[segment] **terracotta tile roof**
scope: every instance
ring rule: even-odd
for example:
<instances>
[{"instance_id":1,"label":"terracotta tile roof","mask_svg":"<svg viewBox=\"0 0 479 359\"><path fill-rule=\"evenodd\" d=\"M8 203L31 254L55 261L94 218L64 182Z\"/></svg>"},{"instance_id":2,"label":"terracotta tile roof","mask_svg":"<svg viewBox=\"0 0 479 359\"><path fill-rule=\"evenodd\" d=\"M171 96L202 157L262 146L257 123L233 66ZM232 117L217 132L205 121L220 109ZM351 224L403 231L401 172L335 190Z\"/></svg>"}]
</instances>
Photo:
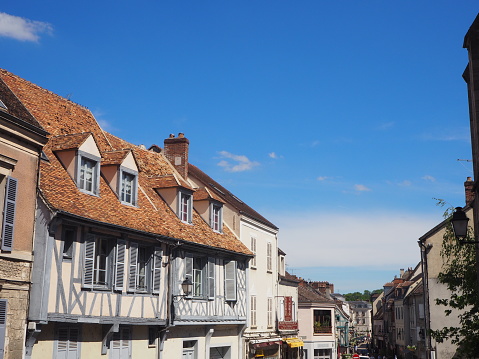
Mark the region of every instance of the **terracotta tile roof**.
<instances>
[{"instance_id":1,"label":"terracotta tile roof","mask_svg":"<svg viewBox=\"0 0 479 359\"><path fill-rule=\"evenodd\" d=\"M113 151L103 152L102 154L102 158L101 165L120 165L131 151L129 150L116 150L118 151Z\"/></svg>"},{"instance_id":2,"label":"terracotta tile roof","mask_svg":"<svg viewBox=\"0 0 479 359\"><path fill-rule=\"evenodd\" d=\"M213 192L207 188L205 187L206 188L201 188L196 190L194 194L194 200L214 200L221 203L225 204L225 201L218 196Z\"/></svg>"},{"instance_id":3,"label":"terracotta tile roof","mask_svg":"<svg viewBox=\"0 0 479 359\"><path fill-rule=\"evenodd\" d=\"M245 215L262 223L267 225L272 228L277 229L279 228L238 198L229 191L198 168L190 163L188 166L188 175L195 177L205 184L205 186L220 197L227 203L228 203L238 210L240 213Z\"/></svg>"},{"instance_id":4,"label":"terracotta tile roof","mask_svg":"<svg viewBox=\"0 0 479 359\"><path fill-rule=\"evenodd\" d=\"M250 255L251 251L225 226L223 234L214 232L195 210L193 214L193 224L184 224L154 190L150 182L151 177L170 176L175 172L163 155L136 146L103 131L89 110L5 71L0 69L0 79L6 83L11 91L34 117L51 135L51 141L43 148L51 162L41 162L40 190L44 199L53 210L105 223L124 227L154 235L164 236L204 246ZM139 185L138 198L138 207L122 205L114 192L102 177L100 177L100 196L89 195L79 191L75 183L52 152L52 145L62 148L60 139L54 136L79 134L87 131L92 133L101 153L131 149L136 160L139 169L138 180Z\"/></svg>"},{"instance_id":5,"label":"terracotta tile roof","mask_svg":"<svg viewBox=\"0 0 479 359\"><path fill-rule=\"evenodd\" d=\"M58 136L54 136L50 137L49 144L52 151L68 150L72 149L76 149L80 147L88 137L92 135L92 132L84 132L84 133L64 135Z\"/></svg>"},{"instance_id":6,"label":"terracotta tile roof","mask_svg":"<svg viewBox=\"0 0 479 359\"><path fill-rule=\"evenodd\" d=\"M329 299L317 291L312 288L308 285L299 285L298 288L298 302L302 302L321 303L334 304L334 300Z\"/></svg>"},{"instance_id":7,"label":"terracotta tile roof","mask_svg":"<svg viewBox=\"0 0 479 359\"><path fill-rule=\"evenodd\" d=\"M0 77L0 100L4 103L7 108L7 112L12 115L38 128L42 128L42 127L29 111L25 107L8 87L6 83ZM2 76L9 76L9 73L0 69Z\"/></svg>"},{"instance_id":8,"label":"terracotta tile roof","mask_svg":"<svg viewBox=\"0 0 479 359\"><path fill-rule=\"evenodd\" d=\"M150 183L153 188L157 189L177 187L183 187L192 190L194 189L185 181L181 178L175 175L176 174L170 174L172 175L168 175L156 177L151 177L150 179Z\"/></svg>"}]
</instances>

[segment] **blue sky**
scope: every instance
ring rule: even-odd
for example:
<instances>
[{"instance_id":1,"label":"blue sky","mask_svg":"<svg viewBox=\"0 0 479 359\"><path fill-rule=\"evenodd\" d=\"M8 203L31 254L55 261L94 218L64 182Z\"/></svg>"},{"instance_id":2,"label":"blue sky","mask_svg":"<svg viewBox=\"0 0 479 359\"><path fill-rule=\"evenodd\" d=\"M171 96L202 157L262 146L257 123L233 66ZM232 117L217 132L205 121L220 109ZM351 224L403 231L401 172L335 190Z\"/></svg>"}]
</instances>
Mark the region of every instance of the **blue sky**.
<instances>
[{"instance_id":1,"label":"blue sky","mask_svg":"<svg viewBox=\"0 0 479 359\"><path fill-rule=\"evenodd\" d=\"M414 267L419 260L418 238L442 220L443 209L436 207L434 198L442 198L453 206L464 205L463 183L472 173L471 162L463 161L471 158L466 86L461 76L467 63L467 51L462 48L463 37L479 10L477 0L447 1L235 1L62 1L4 0L0 6L0 67L89 108L106 130L135 144L162 144L169 134L183 132L190 141L190 160L280 227L280 246L287 254L288 270L307 279L333 282L338 293L380 288L403 268Z\"/></svg>"}]
</instances>

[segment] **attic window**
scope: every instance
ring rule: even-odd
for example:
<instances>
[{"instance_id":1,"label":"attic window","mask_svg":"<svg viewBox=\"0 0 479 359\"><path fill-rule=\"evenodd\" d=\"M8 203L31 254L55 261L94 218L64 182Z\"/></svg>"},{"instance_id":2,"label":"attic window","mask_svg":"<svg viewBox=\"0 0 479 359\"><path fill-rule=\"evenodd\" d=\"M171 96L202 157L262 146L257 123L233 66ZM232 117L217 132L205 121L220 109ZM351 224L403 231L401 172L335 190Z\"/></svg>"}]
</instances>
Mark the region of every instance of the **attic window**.
<instances>
[{"instance_id":1,"label":"attic window","mask_svg":"<svg viewBox=\"0 0 479 359\"><path fill-rule=\"evenodd\" d=\"M222 231L222 205L216 203L212 203L211 206L210 212L211 216L211 220L210 221L212 229L216 232L221 233Z\"/></svg>"},{"instance_id":2,"label":"attic window","mask_svg":"<svg viewBox=\"0 0 479 359\"><path fill-rule=\"evenodd\" d=\"M0 109L6 111L8 111L8 109L4 103L2 103L4 102L0 100Z\"/></svg>"},{"instance_id":3,"label":"attic window","mask_svg":"<svg viewBox=\"0 0 479 359\"><path fill-rule=\"evenodd\" d=\"M192 222L192 196L191 194L181 190L179 192L178 211L178 215L180 219L182 222L191 224Z\"/></svg>"},{"instance_id":4,"label":"attic window","mask_svg":"<svg viewBox=\"0 0 479 359\"><path fill-rule=\"evenodd\" d=\"M120 195L120 199L122 203L131 205L135 206L137 202L137 174L132 172L121 169L120 172L121 172Z\"/></svg>"},{"instance_id":5,"label":"attic window","mask_svg":"<svg viewBox=\"0 0 479 359\"><path fill-rule=\"evenodd\" d=\"M84 153L79 153L78 157L78 161L77 184L80 190L84 192L89 194L98 195L99 183L99 159L85 155Z\"/></svg>"}]
</instances>

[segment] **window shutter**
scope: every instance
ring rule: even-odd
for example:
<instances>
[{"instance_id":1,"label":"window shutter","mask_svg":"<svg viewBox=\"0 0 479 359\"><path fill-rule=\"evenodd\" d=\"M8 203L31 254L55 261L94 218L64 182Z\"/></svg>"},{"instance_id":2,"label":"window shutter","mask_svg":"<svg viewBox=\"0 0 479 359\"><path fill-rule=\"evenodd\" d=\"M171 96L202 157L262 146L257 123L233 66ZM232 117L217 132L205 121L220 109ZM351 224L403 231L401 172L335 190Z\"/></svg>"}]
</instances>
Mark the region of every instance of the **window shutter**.
<instances>
[{"instance_id":1,"label":"window shutter","mask_svg":"<svg viewBox=\"0 0 479 359\"><path fill-rule=\"evenodd\" d=\"M5 344L6 329L7 315L7 300L5 299L0 299L0 358L4 358Z\"/></svg>"},{"instance_id":2,"label":"window shutter","mask_svg":"<svg viewBox=\"0 0 479 359\"><path fill-rule=\"evenodd\" d=\"M269 241L267 244L267 269L268 271L272 271L272 245Z\"/></svg>"},{"instance_id":3,"label":"window shutter","mask_svg":"<svg viewBox=\"0 0 479 359\"><path fill-rule=\"evenodd\" d=\"M236 261L228 261L230 262L226 262L224 267L225 269L225 300L228 301L236 301Z\"/></svg>"},{"instance_id":4,"label":"window shutter","mask_svg":"<svg viewBox=\"0 0 479 359\"><path fill-rule=\"evenodd\" d=\"M272 298L268 298L267 301L267 313L268 327L272 327L273 325L273 319L272 321L273 315L272 317L273 312L272 310L273 304L273 300Z\"/></svg>"},{"instance_id":5,"label":"window shutter","mask_svg":"<svg viewBox=\"0 0 479 359\"><path fill-rule=\"evenodd\" d=\"M57 342L56 359L76 359L78 352L79 332L78 328L68 327L63 327L58 329L57 338Z\"/></svg>"},{"instance_id":6,"label":"window shutter","mask_svg":"<svg viewBox=\"0 0 479 359\"><path fill-rule=\"evenodd\" d=\"M208 262L207 266L208 266L207 270L208 284L208 296L210 300L214 300L215 298L215 259L213 258L208 258Z\"/></svg>"},{"instance_id":7,"label":"window shutter","mask_svg":"<svg viewBox=\"0 0 479 359\"><path fill-rule=\"evenodd\" d=\"M86 288L93 288L94 271L95 257L95 238L93 234L87 233L85 239L84 245L83 274L83 281L82 285Z\"/></svg>"},{"instance_id":8,"label":"window shutter","mask_svg":"<svg viewBox=\"0 0 479 359\"><path fill-rule=\"evenodd\" d=\"M251 313L251 326L255 327L256 325L256 296L251 296L251 309L250 307Z\"/></svg>"},{"instance_id":9,"label":"window shutter","mask_svg":"<svg viewBox=\"0 0 479 359\"><path fill-rule=\"evenodd\" d=\"M193 203L192 199L192 195L188 195L188 223L192 224L192 214L193 208L192 203Z\"/></svg>"},{"instance_id":10,"label":"window shutter","mask_svg":"<svg viewBox=\"0 0 479 359\"><path fill-rule=\"evenodd\" d=\"M137 280L137 273L138 251L138 244L134 242L130 242L129 259L129 273L128 290L131 291L135 291L137 286L136 282Z\"/></svg>"},{"instance_id":11,"label":"window shutter","mask_svg":"<svg viewBox=\"0 0 479 359\"><path fill-rule=\"evenodd\" d=\"M110 346L111 350L111 358L117 359L130 358L130 328L121 328L118 332L113 333L113 335Z\"/></svg>"},{"instance_id":12,"label":"window shutter","mask_svg":"<svg viewBox=\"0 0 479 359\"><path fill-rule=\"evenodd\" d=\"M152 289L153 293L159 293L160 291L161 283L162 261L162 251L161 247L155 247L154 250L153 258L152 277L153 278Z\"/></svg>"},{"instance_id":13,"label":"window shutter","mask_svg":"<svg viewBox=\"0 0 479 359\"><path fill-rule=\"evenodd\" d=\"M424 318L424 303L423 305L422 303L418 305L419 314L419 318L422 319Z\"/></svg>"},{"instance_id":14,"label":"window shutter","mask_svg":"<svg viewBox=\"0 0 479 359\"><path fill-rule=\"evenodd\" d=\"M15 211L16 207L16 199L17 195L18 179L8 176L6 180L6 187L3 220L2 241L1 250L11 251L13 246L14 232Z\"/></svg>"},{"instance_id":15,"label":"window shutter","mask_svg":"<svg viewBox=\"0 0 479 359\"><path fill-rule=\"evenodd\" d=\"M252 266L255 267L256 267L256 239L255 237L251 237L251 251L252 251L254 256L253 257L251 263Z\"/></svg>"},{"instance_id":16,"label":"window shutter","mask_svg":"<svg viewBox=\"0 0 479 359\"><path fill-rule=\"evenodd\" d=\"M123 291L124 287L125 265L125 261L126 241L124 240L118 240L117 243L116 257L115 268L115 290Z\"/></svg>"},{"instance_id":17,"label":"window shutter","mask_svg":"<svg viewBox=\"0 0 479 359\"><path fill-rule=\"evenodd\" d=\"M184 279L189 279L192 284L193 282L193 259L191 256L191 255L186 254L184 260L185 260L184 265L185 263L185 277ZM180 277L180 282L182 282L184 280L181 278ZM194 294L192 293L191 292L189 297L190 297Z\"/></svg>"},{"instance_id":18,"label":"window shutter","mask_svg":"<svg viewBox=\"0 0 479 359\"><path fill-rule=\"evenodd\" d=\"M93 177L94 193L95 195L99 195L100 191L100 168L99 161L96 161L96 162L93 173L94 179Z\"/></svg>"}]
</instances>

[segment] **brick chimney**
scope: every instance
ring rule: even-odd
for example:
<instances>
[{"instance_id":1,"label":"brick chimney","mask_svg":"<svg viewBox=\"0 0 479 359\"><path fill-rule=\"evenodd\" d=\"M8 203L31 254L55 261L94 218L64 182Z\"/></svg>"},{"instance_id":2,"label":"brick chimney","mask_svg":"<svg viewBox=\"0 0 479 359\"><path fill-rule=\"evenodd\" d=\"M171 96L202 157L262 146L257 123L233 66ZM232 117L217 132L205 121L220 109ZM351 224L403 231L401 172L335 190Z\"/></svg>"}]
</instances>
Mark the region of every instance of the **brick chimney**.
<instances>
[{"instance_id":1,"label":"brick chimney","mask_svg":"<svg viewBox=\"0 0 479 359\"><path fill-rule=\"evenodd\" d=\"M466 205L467 205L471 204L474 199L475 195L474 194L474 182L471 177L467 177L466 181L464 183L465 191L465 195Z\"/></svg>"},{"instance_id":2,"label":"brick chimney","mask_svg":"<svg viewBox=\"0 0 479 359\"><path fill-rule=\"evenodd\" d=\"M168 138L164 140L164 154L171 163L184 179L186 179L188 175L188 160L189 140L185 137L183 133L179 133L177 138L172 133Z\"/></svg>"}]
</instances>

